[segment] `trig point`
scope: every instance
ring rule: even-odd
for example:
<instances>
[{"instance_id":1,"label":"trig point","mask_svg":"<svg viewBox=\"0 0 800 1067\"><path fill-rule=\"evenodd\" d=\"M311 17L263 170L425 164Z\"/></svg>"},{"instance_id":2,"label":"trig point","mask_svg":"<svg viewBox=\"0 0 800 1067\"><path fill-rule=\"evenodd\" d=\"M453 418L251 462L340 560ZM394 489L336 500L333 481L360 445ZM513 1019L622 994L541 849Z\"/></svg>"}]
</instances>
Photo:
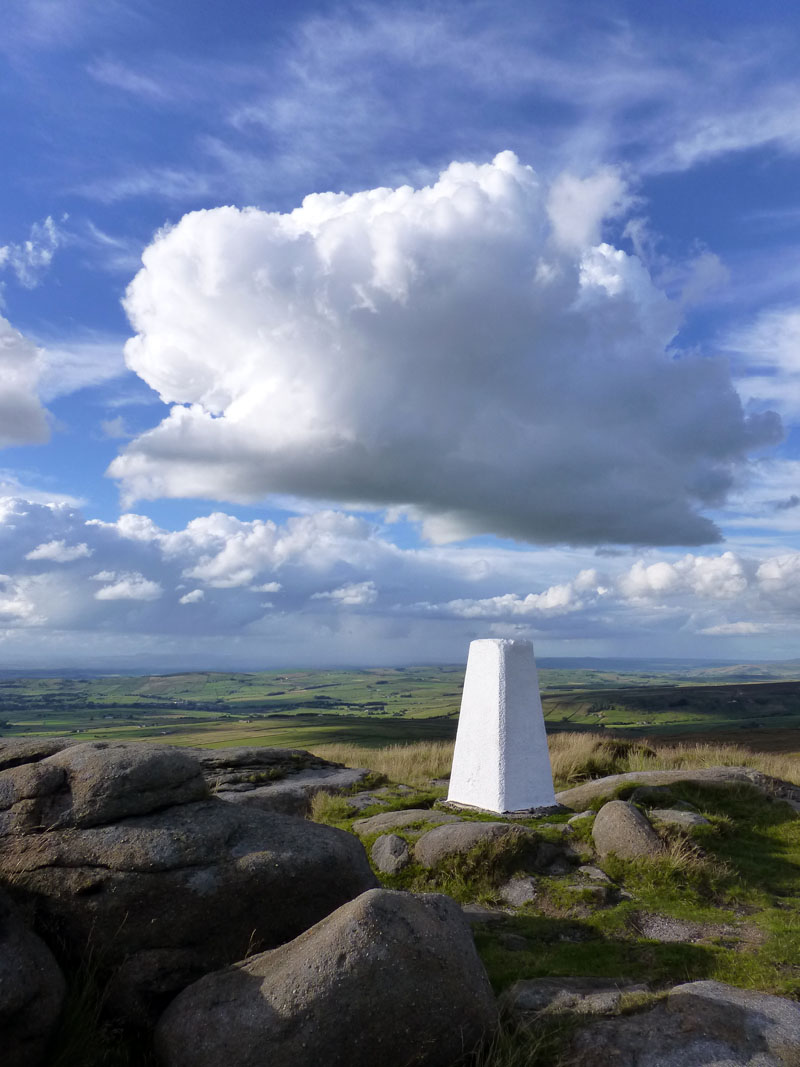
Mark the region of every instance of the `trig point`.
<instances>
[{"instance_id":1,"label":"trig point","mask_svg":"<svg viewBox=\"0 0 800 1067\"><path fill-rule=\"evenodd\" d=\"M502 813L552 806L556 803L532 642L524 640L486 639L471 642L469 652L447 802Z\"/></svg>"}]
</instances>

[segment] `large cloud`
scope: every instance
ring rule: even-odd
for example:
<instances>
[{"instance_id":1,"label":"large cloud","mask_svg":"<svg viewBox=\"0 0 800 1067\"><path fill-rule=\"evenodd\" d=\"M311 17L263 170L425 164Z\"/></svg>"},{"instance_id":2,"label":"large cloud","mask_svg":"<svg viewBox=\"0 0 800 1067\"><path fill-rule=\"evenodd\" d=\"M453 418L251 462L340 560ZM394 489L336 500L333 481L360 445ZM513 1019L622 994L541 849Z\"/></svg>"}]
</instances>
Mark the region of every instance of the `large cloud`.
<instances>
[{"instance_id":1,"label":"large cloud","mask_svg":"<svg viewBox=\"0 0 800 1067\"><path fill-rule=\"evenodd\" d=\"M679 323L676 307L655 287L639 259L600 241L603 216L620 211L625 190L613 172L545 187L507 151L487 165L452 164L432 187L313 195L289 215L225 208L192 213L154 239L124 301L137 335L126 348L128 365L175 407L160 425L132 442L110 467L130 499L181 496L253 501L275 492L375 506L398 505L427 523L426 534L440 541L484 531L543 542L701 543L718 540L718 531L696 508L720 502L749 446L776 437L777 418L763 415L748 423L724 365L717 360L674 356L667 348Z\"/></svg>"}]
</instances>

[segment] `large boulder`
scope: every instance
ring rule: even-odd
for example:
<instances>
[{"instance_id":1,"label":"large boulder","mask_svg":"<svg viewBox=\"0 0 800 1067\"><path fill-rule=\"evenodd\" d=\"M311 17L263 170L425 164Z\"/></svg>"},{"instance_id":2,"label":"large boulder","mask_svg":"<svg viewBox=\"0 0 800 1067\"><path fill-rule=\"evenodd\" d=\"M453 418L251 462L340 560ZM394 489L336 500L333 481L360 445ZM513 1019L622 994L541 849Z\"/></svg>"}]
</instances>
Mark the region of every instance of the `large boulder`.
<instances>
[{"instance_id":1,"label":"large boulder","mask_svg":"<svg viewBox=\"0 0 800 1067\"><path fill-rule=\"evenodd\" d=\"M800 810L800 787L746 767L736 766L723 766L710 768L657 770L627 772L588 781L557 793L555 798L559 804L576 811L582 811L595 801L615 796L623 788L672 786L681 783L689 783L709 787L739 785L751 786L764 794L784 801L796 810Z\"/></svg>"},{"instance_id":2,"label":"large boulder","mask_svg":"<svg viewBox=\"0 0 800 1067\"><path fill-rule=\"evenodd\" d=\"M350 791L371 774L365 768L348 768L325 760L301 749L237 747L212 750L202 749L189 750L202 767L207 782L216 797L230 802L303 817L309 813L314 795L321 791L336 793Z\"/></svg>"},{"instance_id":3,"label":"large boulder","mask_svg":"<svg viewBox=\"0 0 800 1067\"><path fill-rule=\"evenodd\" d=\"M449 1067L472 1049L496 1021L495 1001L468 927L457 905L448 897L373 890L347 904L289 944L203 978L180 994L158 1022L155 1045L166 1067L212 1067L268 1064L273 1067L415 1067Z\"/></svg>"},{"instance_id":4,"label":"large boulder","mask_svg":"<svg viewBox=\"0 0 800 1067\"><path fill-rule=\"evenodd\" d=\"M61 972L51 952L40 938L27 929L6 895L0 892L0 1048L3 1067L35 1067L42 1063L48 1039L61 1011L65 988Z\"/></svg>"},{"instance_id":5,"label":"large boulder","mask_svg":"<svg viewBox=\"0 0 800 1067\"><path fill-rule=\"evenodd\" d=\"M19 763L0 772L0 837L75 827L88 827L106 824L130 816L142 815L177 804L204 799L209 795L199 764L182 750L170 747L129 743L95 742L66 747L34 762Z\"/></svg>"},{"instance_id":6,"label":"large boulder","mask_svg":"<svg viewBox=\"0 0 800 1067\"><path fill-rule=\"evenodd\" d=\"M762 993L737 989L715 981L699 981L678 986L671 990L664 1002L646 1012L599 1022L581 1031L573 1041L571 1051L582 1067L618 1067L622 1064L634 1064L638 1067L773 1067L798 1067L800 1063L800 1005L796 1002Z\"/></svg>"},{"instance_id":7,"label":"large boulder","mask_svg":"<svg viewBox=\"0 0 800 1067\"><path fill-rule=\"evenodd\" d=\"M663 844L645 816L633 805L624 801L616 800L607 803L600 810L593 824L592 835L595 846L601 857L614 853L620 857L626 859L657 855L663 851Z\"/></svg>"},{"instance_id":8,"label":"large boulder","mask_svg":"<svg viewBox=\"0 0 800 1067\"><path fill-rule=\"evenodd\" d=\"M480 844L503 841L504 846L521 849L527 847L533 852L539 843L536 835L528 829L512 823L498 822L456 822L438 826L428 831L417 840L414 850L415 860L425 868L433 868L446 859L465 854Z\"/></svg>"},{"instance_id":9,"label":"large boulder","mask_svg":"<svg viewBox=\"0 0 800 1067\"><path fill-rule=\"evenodd\" d=\"M69 747L41 760L0 771L0 877L13 885L13 894L28 905L37 928L58 942L68 962L77 963L89 952L108 981L110 1003L122 1018L150 1018L180 989L204 973L242 958L248 951L278 945L302 932L334 909L376 884L361 843L351 834L292 817L240 807L209 797L199 766L187 752L144 744L110 745L98 744Z\"/></svg>"}]
</instances>

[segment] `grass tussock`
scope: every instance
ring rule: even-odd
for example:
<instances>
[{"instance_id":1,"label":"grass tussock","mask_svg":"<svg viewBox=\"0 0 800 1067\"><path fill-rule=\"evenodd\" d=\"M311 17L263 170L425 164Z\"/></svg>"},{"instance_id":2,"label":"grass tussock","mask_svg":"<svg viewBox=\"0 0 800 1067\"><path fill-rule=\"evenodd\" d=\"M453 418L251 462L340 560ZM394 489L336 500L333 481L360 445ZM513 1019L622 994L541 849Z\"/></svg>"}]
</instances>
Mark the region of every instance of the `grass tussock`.
<instances>
[{"instance_id":1,"label":"grass tussock","mask_svg":"<svg viewBox=\"0 0 800 1067\"><path fill-rule=\"evenodd\" d=\"M494 1033L486 1038L482 1045L466 1062L466 1067L561 1067L565 1067L564 1048L575 1027L573 1018L543 1018L538 1019L537 1026L529 1028L515 1025L508 1020L503 1020Z\"/></svg>"},{"instance_id":2,"label":"grass tussock","mask_svg":"<svg viewBox=\"0 0 800 1067\"><path fill-rule=\"evenodd\" d=\"M640 740L628 740L590 732L562 732L551 735L548 739L554 779L557 788L564 788L592 778L633 771L708 767L713 766L746 766L778 778L800 785L800 761L796 756L752 751L744 746L732 744L661 744ZM394 781L418 786L449 774L453 752L453 742L437 741L373 748L352 744L327 744L312 748L315 755L350 766L366 766Z\"/></svg>"},{"instance_id":3,"label":"grass tussock","mask_svg":"<svg viewBox=\"0 0 800 1067\"><path fill-rule=\"evenodd\" d=\"M107 990L95 965L90 951L76 973L68 974L67 995L59 1022L49 1044L47 1060L48 1067L157 1067L150 1036L144 1032L127 1032L104 1018Z\"/></svg>"},{"instance_id":4,"label":"grass tussock","mask_svg":"<svg viewBox=\"0 0 800 1067\"><path fill-rule=\"evenodd\" d=\"M426 784L431 780L449 774L452 762L454 744L449 740L408 744L395 744L380 748L376 748L344 743L319 745L311 749L314 755L349 766L367 767L393 781L415 786Z\"/></svg>"},{"instance_id":5,"label":"grass tussock","mask_svg":"<svg viewBox=\"0 0 800 1067\"><path fill-rule=\"evenodd\" d=\"M312 797L310 817L313 821L330 825L337 825L352 816L355 810L348 802L346 796L339 795L324 791L320 791Z\"/></svg>"}]
</instances>

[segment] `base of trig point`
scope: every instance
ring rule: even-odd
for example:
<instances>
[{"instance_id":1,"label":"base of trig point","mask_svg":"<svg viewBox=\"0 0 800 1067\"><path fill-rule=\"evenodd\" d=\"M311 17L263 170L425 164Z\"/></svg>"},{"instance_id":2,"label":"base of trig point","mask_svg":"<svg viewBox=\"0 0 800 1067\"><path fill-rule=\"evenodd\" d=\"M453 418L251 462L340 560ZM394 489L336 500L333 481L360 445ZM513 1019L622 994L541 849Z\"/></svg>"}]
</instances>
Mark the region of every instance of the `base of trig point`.
<instances>
[{"instance_id":1,"label":"base of trig point","mask_svg":"<svg viewBox=\"0 0 800 1067\"><path fill-rule=\"evenodd\" d=\"M448 795L446 804L498 814L514 814L522 817L544 813L543 809L557 809L532 642L506 639L472 641L470 647Z\"/></svg>"}]
</instances>

